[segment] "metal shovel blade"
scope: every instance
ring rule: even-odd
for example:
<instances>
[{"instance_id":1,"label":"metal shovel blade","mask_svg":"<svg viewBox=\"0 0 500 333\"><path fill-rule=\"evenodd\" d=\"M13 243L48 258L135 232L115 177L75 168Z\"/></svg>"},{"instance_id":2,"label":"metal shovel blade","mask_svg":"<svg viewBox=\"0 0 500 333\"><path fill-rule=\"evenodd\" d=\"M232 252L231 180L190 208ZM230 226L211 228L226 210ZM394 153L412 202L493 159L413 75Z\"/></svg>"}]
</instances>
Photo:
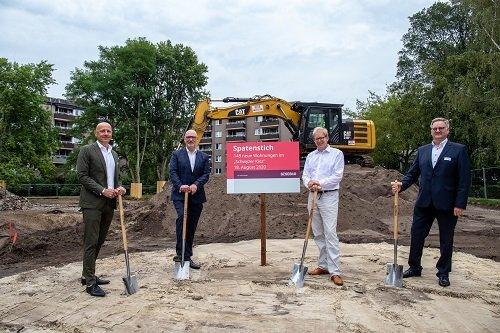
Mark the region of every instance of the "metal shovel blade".
<instances>
[{"instance_id":1,"label":"metal shovel blade","mask_svg":"<svg viewBox=\"0 0 500 333\"><path fill-rule=\"evenodd\" d=\"M189 271L190 273L189 266L190 265L189 261L186 261L182 262L175 262L174 273L174 279L179 280L184 280L189 279Z\"/></svg>"},{"instance_id":2,"label":"metal shovel blade","mask_svg":"<svg viewBox=\"0 0 500 333\"><path fill-rule=\"evenodd\" d=\"M293 268L292 271L289 284L294 284L298 288L302 288L304 284L305 277L307 273L308 268L306 266L302 266L302 269L300 269L300 264L295 263Z\"/></svg>"},{"instance_id":3,"label":"metal shovel blade","mask_svg":"<svg viewBox=\"0 0 500 333\"><path fill-rule=\"evenodd\" d=\"M135 294L139 289L137 279L135 275L130 275L132 276L127 276L122 278L123 281L125 286L126 292L129 295Z\"/></svg>"},{"instance_id":4,"label":"metal shovel blade","mask_svg":"<svg viewBox=\"0 0 500 333\"><path fill-rule=\"evenodd\" d=\"M396 265L392 263L388 263L386 264L387 270L387 275L385 279L385 284L389 286L392 286L401 288L403 285L403 265Z\"/></svg>"}]
</instances>

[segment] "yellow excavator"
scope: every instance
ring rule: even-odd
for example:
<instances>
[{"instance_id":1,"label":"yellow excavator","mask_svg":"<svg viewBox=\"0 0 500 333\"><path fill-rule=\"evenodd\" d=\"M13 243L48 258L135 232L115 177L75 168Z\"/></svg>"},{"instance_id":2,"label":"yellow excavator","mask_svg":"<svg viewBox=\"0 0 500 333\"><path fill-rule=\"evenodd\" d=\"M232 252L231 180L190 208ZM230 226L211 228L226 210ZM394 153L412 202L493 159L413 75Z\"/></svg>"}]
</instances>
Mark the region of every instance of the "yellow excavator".
<instances>
[{"instance_id":1,"label":"yellow excavator","mask_svg":"<svg viewBox=\"0 0 500 333\"><path fill-rule=\"evenodd\" d=\"M343 151L346 163L359 164L363 166L373 166L373 161L368 154L374 150L376 142L374 122L370 120L361 120L343 119L342 112L342 104L298 102L290 102L268 95L240 98L228 97L221 100L204 100L198 103L188 128L194 129L197 134L197 143L198 145L207 127L212 120L223 119L240 119L250 117L264 116L281 118L292 135L293 141L299 141L302 159L309 152L316 149L312 136L313 128L320 126L326 128L329 133L329 145ZM230 103L230 106L212 107L212 102Z\"/></svg>"}]
</instances>

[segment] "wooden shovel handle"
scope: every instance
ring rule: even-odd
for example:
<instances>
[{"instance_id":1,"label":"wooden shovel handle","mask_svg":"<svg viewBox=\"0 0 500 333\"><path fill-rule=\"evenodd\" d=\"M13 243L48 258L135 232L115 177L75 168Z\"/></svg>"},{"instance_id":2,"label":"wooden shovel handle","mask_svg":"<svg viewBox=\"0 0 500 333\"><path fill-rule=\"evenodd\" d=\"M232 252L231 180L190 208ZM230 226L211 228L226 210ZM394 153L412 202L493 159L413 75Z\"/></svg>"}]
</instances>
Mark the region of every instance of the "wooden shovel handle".
<instances>
[{"instance_id":1,"label":"wooden shovel handle","mask_svg":"<svg viewBox=\"0 0 500 333\"><path fill-rule=\"evenodd\" d=\"M121 229L122 233L123 245L125 251L127 252L128 246L127 238L126 233L125 225L124 220L124 213L123 204L122 195L118 195L118 200L119 210Z\"/></svg>"},{"instance_id":2,"label":"wooden shovel handle","mask_svg":"<svg viewBox=\"0 0 500 333\"><path fill-rule=\"evenodd\" d=\"M398 221L398 213L399 209L398 200L399 202L398 192L396 192L394 196L393 214L394 222L393 230L394 232L394 239L397 240L398 238L398 230L399 226Z\"/></svg>"},{"instance_id":3,"label":"wooden shovel handle","mask_svg":"<svg viewBox=\"0 0 500 333\"><path fill-rule=\"evenodd\" d=\"M312 198L311 211L310 211L308 220L307 225L306 234L305 239L308 240L310 235L311 226L314 212L316 205L318 191L313 191Z\"/></svg>"},{"instance_id":4,"label":"wooden shovel handle","mask_svg":"<svg viewBox=\"0 0 500 333\"><path fill-rule=\"evenodd\" d=\"M188 211L188 206L189 192L185 192L184 195L183 220L182 239L186 239L187 220L188 216L187 217Z\"/></svg>"}]
</instances>

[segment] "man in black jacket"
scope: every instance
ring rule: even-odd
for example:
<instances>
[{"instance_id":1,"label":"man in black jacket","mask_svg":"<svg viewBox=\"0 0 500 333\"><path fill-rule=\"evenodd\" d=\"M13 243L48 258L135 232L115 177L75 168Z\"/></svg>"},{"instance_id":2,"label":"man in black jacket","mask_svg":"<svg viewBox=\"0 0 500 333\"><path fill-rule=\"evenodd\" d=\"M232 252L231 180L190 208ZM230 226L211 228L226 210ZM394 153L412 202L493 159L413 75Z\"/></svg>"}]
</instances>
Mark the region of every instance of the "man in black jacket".
<instances>
[{"instance_id":1,"label":"man in black jacket","mask_svg":"<svg viewBox=\"0 0 500 333\"><path fill-rule=\"evenodd\" d=\"M422 271L421 260L425 239L430 231L434 218L438 221L440 241L440 251L441 255L436 265L439 285L445 287L450 286L449 275L451 269L452 259L454 230L458 219L466 208L470 184L470 164L466 147L461 144L448 141L449 127L449 120L442 118L434 118L431 123L432 143L419 147L415 160L401 182L391 182L393 193L403 191L419 180L419 193L415 204L411 234L410 256L408 261L409 269L404 272L403 277L406 278L420 276Z\"/></svg>"},{"instance_id":2,"label":"man in black jacket","mask_svg":"<svg viewBox=\"0 0 500 333\"><path fill-rule=\"evenodd\" d=\"M176 220L176 234L177 238L176 247L176 255L173 261L180 261L182 248L182 231L184 196L185 191L189 193L188 208L188 219L186 237L185 260L190 262L190 267L194 269L199 269L200 265L194 262L191 258L193 254L192 250L194 237L199 218L203 208L203 204L206 200L204 186L209 179L209 175L211 171L209 156L203 152L196 149L196 140L197 136L195 130L188 130L184 136L184 142L186 147L178 150L173 153L169 164L170 179L172 183L172 199L178 216Z\"/></svg>"}]
</instances>

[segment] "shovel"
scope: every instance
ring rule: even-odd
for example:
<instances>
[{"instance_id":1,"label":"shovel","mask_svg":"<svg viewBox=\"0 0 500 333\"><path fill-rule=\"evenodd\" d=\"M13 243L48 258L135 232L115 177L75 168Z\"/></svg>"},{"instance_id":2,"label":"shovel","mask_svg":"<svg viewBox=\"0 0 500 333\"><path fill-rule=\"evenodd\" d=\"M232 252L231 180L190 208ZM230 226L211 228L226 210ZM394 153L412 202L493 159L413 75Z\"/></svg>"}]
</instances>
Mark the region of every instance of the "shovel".
<instances>
[{"instance_id":1,"label":"shovel","mask_svg":"<svg viewBox=\"0 0 500 333\"><path fill-rule=\"evenodd\" d=\"M389 286L402 287L403 283L403 266L397 264L397 251L398 229L398 192L396 192L394 198L394 223L393 227L394 231L394 263L386 263L387 271L387 275L385 279L385 284Z\"/></svg>"},{"instance_id":2,"label":"shovel","mask_svg":"<svg viewBox=\"0 0 500 333\"><path fill-rule=\"evenodd\" d=\"M182 280L189 279L189 267L190 263L188 261L184 261L185 251L186 234L187 224L187 219L188 199L189 193L185 191L184 202L183 222L182 231L182 243L181 262L175 262L174 271L174 279L178 280Z\"/></svg>"},{"instance_id":3,"label":"shovel","mask_svg":"<svg viewBox=\"0 0 500 333\"><path fill-rule=\"evenodd\" d=\"M317 192L318 191L314 191L312 195L312 206L309 215L307 223L306 235L305 237L301 259L300 264L295 263L292 272L289 283L289 285L295 284L296 287L299 288L303 287L305 276L307 272L308 268L304 264L304 259L309 238L313 215L316 206Z\"/></svg>"},{"instance_id":4,"label":"shovel","mask_svg":"<svg viewBox=\"0 0 500 333\"><path fill-rule=\"evenodd\" d=\"M135 293L139 290L137 279L135 275L131 275L129 259L128 252L128 246L125 226L124 221L124 214L122 196L118 194L119 211L120 215L120 219L122 234L124 250L127 276L122 278L125 286L126 292L129 296Z\"/></svg>"}]
</instances>

